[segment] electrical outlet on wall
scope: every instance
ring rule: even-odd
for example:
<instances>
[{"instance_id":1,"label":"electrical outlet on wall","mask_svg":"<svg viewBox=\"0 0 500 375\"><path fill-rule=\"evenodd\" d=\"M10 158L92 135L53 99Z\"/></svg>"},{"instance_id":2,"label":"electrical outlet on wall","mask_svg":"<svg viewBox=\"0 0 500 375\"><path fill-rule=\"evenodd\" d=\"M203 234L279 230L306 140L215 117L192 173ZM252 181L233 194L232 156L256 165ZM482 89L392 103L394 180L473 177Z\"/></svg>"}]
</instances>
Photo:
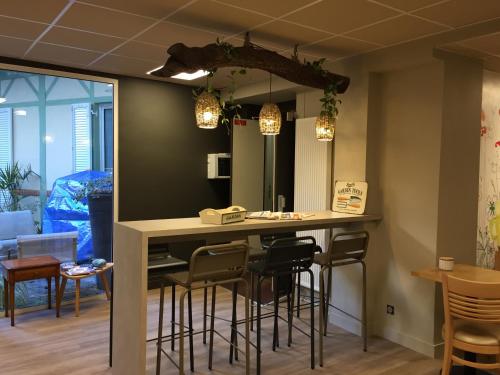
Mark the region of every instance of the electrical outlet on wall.
<instances>
[{"instance_id":1,"label":"electrical outlet on wall","mask_svg":"<svg viewBox=\"0 0 500 375\"><path fill-rule=\"evenodd\" d=\"M396 314L395 313L395 309L393 305L391 305L387 304L386 310L387 314L392 315Z\"/></svg>"}]
</instances>

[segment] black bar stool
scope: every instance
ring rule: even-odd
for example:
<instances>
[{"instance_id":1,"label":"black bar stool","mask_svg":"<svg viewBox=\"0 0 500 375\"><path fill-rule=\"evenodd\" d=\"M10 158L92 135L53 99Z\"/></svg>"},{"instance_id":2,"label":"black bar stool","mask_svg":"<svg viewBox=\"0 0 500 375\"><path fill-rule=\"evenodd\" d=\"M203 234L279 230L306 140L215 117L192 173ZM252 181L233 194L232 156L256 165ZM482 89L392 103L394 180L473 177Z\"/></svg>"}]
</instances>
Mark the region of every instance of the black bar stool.
<instances>
[{"instance_id":1,"label":"black bar stool","mask_svg":"<svg viewBox=\"0 0 500 375\"><path fill-rule=\"evenodd\" d=\"M327 335L328 318L329 306L362 323L363 351L367 351L367 325L366 302L366 265L364 261L367 251L369 239L369 233L365 230L361 231L345 232L334 235L330 241L327 253L316 254L313 262L321 267L320 276L320 288L319 341L320 350L319 355L319 364L323 367L323 336ZM353 316L335 306L330 304L330 300L332 291L332 271L334 267L349 265L361 263L363 276L362 297L362 315L361 319ZM328 270L327 292L325 297L324 283L325 281L324 274Z\"/></svg>"},{"instance_id":2,"label":"black bar stool","mask_svg":"<svg viewBox=\"0 0 500 375\"><path fill-rule=\"evenodd\" d=\"M266 278L272 278L274 286L274 310L273 351L279 345L278 330L278 308L279 298L278 277L288 277L290 284L287 292L288 322L288 344L290 347L291 341L291 334L293 310L291 307L294 304L290 302L290 295L292 288L291 281L294 275L304 272L308 272L310 276L311 298L310 308L311 314L310 338L311 360L311 367L313 370L315 365L314 346L314 276L311 270L309 269L313 262L314 254L316 247L316 243L314 237L292 237L273 241L266 251L265 259L248 264L249 271L253 273L257 279L257 352L257 374L260 374L261 366L261 289L262 281Z\"/></svg>"},{"instance_id":3,"label":"black bar stool","mask_svg":"<svg viewBox=\"0 0 500 375\"><path fill-rule=\"evenodd\" d=\"M156 374L160 375L161 359L162 352L179 368L179 374L184 374L184 337L185 333L184 316L184 302L186 294L188 295L189 321L189 328L191 369L193 372L193 351L192 338L194 333L192 327L191 303L190 299L192 290L212 288L209 354L209 369L212 369L213 345L214 327L216 292L217 285L242 283L245 287L245 315L246 373L249 374L250 363L249 358L249 335L248 312L248 286L246 281L243 277L248 263L248 246L243 243L231 243L227 244L199 247L192 255L189 264L189 271L170 274L165 274L165 280L173 283L173 294L175 290L175 284L184 288L179 298L179 358L177 365L161 346L164 341L174 342L177 336L175 332L175 320L173 319L170 335L163 337L163 317L165 284L161 283L160 298L159 323L158 328ZM175 306L172 302L172 311L175 315ZM236 312L233 311L233 318Z\"/></svg>"}]
</instances>

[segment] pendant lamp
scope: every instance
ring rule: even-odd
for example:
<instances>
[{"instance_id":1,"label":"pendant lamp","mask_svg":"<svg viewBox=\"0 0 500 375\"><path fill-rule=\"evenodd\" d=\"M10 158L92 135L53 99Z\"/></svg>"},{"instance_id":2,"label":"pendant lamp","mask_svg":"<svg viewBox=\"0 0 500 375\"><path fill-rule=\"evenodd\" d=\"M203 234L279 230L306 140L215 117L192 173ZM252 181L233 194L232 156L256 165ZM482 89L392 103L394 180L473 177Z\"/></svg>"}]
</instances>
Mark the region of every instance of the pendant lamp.
<instances>
[{"instance_id":1,"label":"pendant lamp","mask_svg":"<svg viewBox=\"0 0 500 375\"><path fill-rule=\"evenodd\" d=\"M264 104L259 114L259 122L260 130L261 134L266 135L275 135L279 134L281 126L281 112L276 104L272 103L271 98L271 93L272 75L270 75L269 98L269 102Z\"/></svg>"},{"instance_id":2,"label":"pendant lamp","mask_svg":"<svg viewBox=\"0 0 500 375\"><path fill-rule=\"evenodd\" d=\"M213 94L209 92L209 77L207 77L207 88L197 97L195 105L195 109L196 123L199 128L208 129L213 129L217 127L219 122L219 117L221 114L221 108L218 100Z\"/></svg>"},{"instance_id":3,"label":"pendant lamp","mask_svg":"<svg viewBox=\"0 0 500 375\"><path fill-rule=\"evenodd\" d=\"M322 113L316 120L315 124L316 130L316 137L318 141L331 141L334 139L335 127L335 118L330 116L326 113Z\"/></svg>"}]
</instances>

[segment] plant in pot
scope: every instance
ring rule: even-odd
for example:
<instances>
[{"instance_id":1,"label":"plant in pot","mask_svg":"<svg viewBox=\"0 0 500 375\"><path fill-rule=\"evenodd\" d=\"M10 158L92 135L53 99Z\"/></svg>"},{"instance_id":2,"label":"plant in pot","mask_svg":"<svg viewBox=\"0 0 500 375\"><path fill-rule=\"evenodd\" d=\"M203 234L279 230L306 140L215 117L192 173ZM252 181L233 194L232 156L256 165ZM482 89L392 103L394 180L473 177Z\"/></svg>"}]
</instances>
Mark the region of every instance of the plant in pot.
<instances>
[{"instance_id":1,"label":"plant in pot","mask_svg":"<svg viewBox=\"0 0 500 375\"><path fill-rule=\"evenodd\" d=\"M88 205L91 230L92 236L93 254L95 259L101 258L111 262L112 244L113 220L113 201L112 197L113 187L112 175L107 176L91 180L84 184L82 188L76 195L76 199L83 202L86 200ZM100 290L105 289L98 277L97 280L97 285Z\"/></svg>"}]
</instances>

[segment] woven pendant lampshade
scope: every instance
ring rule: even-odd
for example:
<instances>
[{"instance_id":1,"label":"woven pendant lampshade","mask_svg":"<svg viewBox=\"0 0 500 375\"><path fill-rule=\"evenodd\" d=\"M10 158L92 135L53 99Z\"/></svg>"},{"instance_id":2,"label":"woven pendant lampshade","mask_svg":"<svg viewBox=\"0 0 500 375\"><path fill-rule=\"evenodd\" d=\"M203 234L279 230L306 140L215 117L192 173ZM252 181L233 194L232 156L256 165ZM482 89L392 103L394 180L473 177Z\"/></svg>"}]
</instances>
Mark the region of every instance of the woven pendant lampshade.
<instances>
[{"instance_id":1,"label":"woven pendant lampshade","mask_svg":"<svg viewBox=\"0 0 500 375\"><path fill-rule=\"evenodd\" d=\"M261 134L266 135L275 135L279 134L281 126L281 113L277 105L273 103L265 103L261 109L259 116L259 122L260 130Z\"/></svg>"},{"instance_id":2,"label":"woven pendant lampshade","mask_svg":"<svg viewBox=\"0 0 500 375\"><path fill-rule=\"evenodd\" d=\"M316 137L318 141L332 141L334 137L335 129L335 118L331 117L326 114L321 114L316 120L315 126L316 128Z\"/></svg>"},{"instance_id":3,"label":"woven pendant lampshade","mask_svg":"<svg viewBox=\"0 0 500 375\"><path fill-rule=\"evenodd\" d=\"M217 127L220 114L221 114L221 109L218 101L216 97L212 94L206 91L199 95L196 101L195 107L196 123L199 128L208 129L213 129Z\"/></svg>"}]
</instances>

